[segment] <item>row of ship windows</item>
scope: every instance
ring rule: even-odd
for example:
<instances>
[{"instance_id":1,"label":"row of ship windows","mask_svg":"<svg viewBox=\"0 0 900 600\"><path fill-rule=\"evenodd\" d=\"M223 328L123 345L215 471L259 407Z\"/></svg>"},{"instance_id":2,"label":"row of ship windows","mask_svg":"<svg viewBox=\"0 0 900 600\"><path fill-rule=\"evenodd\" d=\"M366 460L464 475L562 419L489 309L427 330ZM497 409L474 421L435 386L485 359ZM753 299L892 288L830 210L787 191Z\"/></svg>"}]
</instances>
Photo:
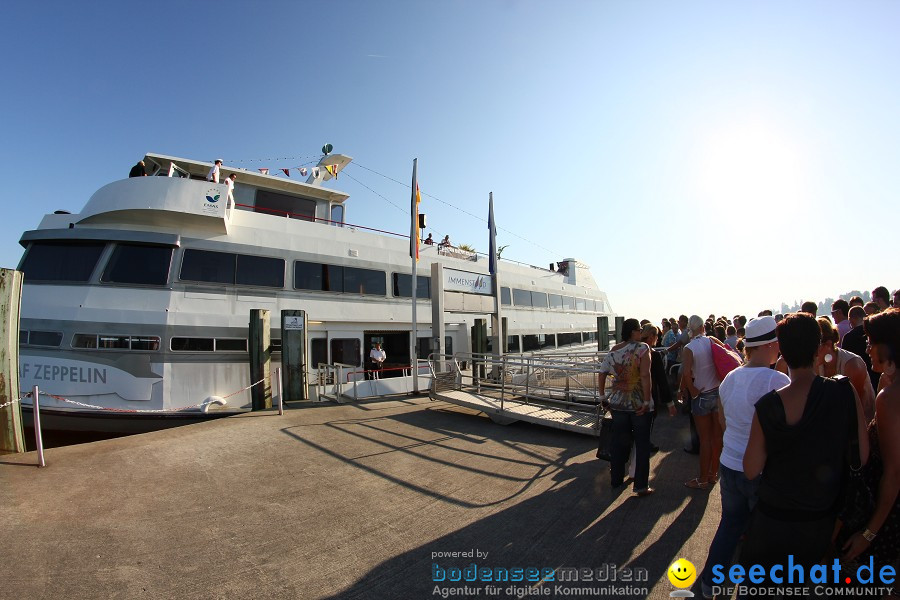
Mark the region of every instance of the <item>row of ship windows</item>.
<instances>
[{"instance_id":1,"label":"row of ship windows","mask_svg":"<svg viewBox=\"0 0 900 600\"><path fill-rule=\"evenodd\" d=\"M157 336L81 333L74 333L70 344L73 349L89 349L131 351L159 351L161 339ZM248 343L246 338L212 338L190 337L173 337L170 341L171 351L200 352L248 352ZM19 345L46 347L60 347L64 333L55 331L21 330L19 336ZM281 339L272 339L273 350L281 351Z\"/></svg>"},{"instance_id":2,"label":"row of ship windows","mask_svg":"<svg viewBox=\"0 0 900 600\"><path fill-rule=\"evenodd\" d=\"M181 281L274 288L285 288L285 259L196 249L185 249L179 277ZM106 244L102 242L73 243L33 242L20 266L27 281L88 282ZM102 283L164 286L168 282L173 253L172 247L120 243L116 245L100 277ZM294 261L293 289L378 296L387 296L385 271L312 262ZM505 287L500 289L502 305L577 311L608 312L604 301ZM392 272L391 277L393 297L412 297L412 275ZM431 298L430 277L417 277L417 297L423 299Z\"/></svg>"},{"instance_id":3,"label":"row of ship windows","mask_svg":"<svg viewBox=\"0 0 900 600\"><path fill-rule=\"evenodd\" d=\"M95 334L75 333L70 346L75 349L91 349L129 351L157 351L160 347L160 336ZM506 352L525 352L597 341L597 331L583 332L570 332L555 334L508 335ZM248 339L237 338L173 337L170 341L170 350L177 352L248 352ZM358 366L360 362L360 340L356 338L332 338L331 342L334 361ZM21 330L19 340L21 346L60 347L64 334L55 331ZM328 361L323 356L326 351L324 338L313 338L311 344L312 364ZM430 351L431 338L418 338L418 353L420 358L427 358ZM280 352L282 340L273 338L271 342L273 351ZM448 353L452 353L452 340L448 337Z\"/></svg>"}]
</instances>

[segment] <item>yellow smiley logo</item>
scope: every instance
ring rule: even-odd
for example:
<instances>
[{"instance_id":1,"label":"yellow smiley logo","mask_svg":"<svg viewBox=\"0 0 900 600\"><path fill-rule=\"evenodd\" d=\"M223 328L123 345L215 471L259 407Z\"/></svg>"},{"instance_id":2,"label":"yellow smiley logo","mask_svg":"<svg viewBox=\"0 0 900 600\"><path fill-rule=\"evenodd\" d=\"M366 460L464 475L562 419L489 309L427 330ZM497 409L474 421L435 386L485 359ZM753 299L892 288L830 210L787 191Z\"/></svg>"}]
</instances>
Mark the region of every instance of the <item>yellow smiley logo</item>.
<instances>
[{"instance_id":1,"label":"yellow smiley logo","mask_svg":"<svg viewBox=\"0 0 900 600\"><path fill-rule=\"evenodd\" d=\"M688 588L694 583L697 577L697 572L695 566L688 560L681 558L671 564L667 572L669 580L674 587L681 588Z\"/></svg>"}]
</instances>

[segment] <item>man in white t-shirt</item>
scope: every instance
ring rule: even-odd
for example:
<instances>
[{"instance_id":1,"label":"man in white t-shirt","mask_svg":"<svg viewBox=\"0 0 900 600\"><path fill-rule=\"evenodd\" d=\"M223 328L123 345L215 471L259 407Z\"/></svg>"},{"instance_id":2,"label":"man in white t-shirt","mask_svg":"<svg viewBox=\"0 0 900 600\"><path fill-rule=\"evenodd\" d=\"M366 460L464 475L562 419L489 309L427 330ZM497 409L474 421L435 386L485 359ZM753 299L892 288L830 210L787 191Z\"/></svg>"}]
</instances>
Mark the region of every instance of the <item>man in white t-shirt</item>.
<instances>
[{"instance_id":1,"label":"man in white t-shirt","mask_svg":"<svg viewBox=\"0 0 900 600\"><path fill-rule=\"evenodd\" d=\"M227 198L227 208L231 208L234 204L234 183L236 179L236 173L231 173L225 180L224 182L228 189Z\"/></svg>"},{"instance_id":2,"label":"man in white t-shirt","mask_svg":"<svg viewBox=\"0 0 900 600\"><path fill-rule=\"evenodd\" d=\"M719 387L720 418L724 431L719 470L722 505L720 523L711 545L706 565L701 575L701 586L705 597L712 597L712 567L719 564L727 571L740 538L746 529L752 509L756 503L759 478L751 481L745 478L743 470L743 458L749 438L757 400L768 393L786 386L791 382L787 376L769 367L778 358L779 348L776 332L777 323L772 316L764 316L748 322L746 326L745 349L747 359L744 365L728 374Z\"/></svg>"},{"instance_id":3,"label":"man in white t-shirt","mask_svg":"<svg viewBox=\"0 0 900 600\"><path fill-rule=\"evenodd\" d=\"M220 168L223 163L222 159L216 159L213 166L210 169L206 178L207 180L215 183L219 183Z\"/></svg>"},{"instance_id":4,"label":"man in white t-shirt","mask_svg":"<svg viewBox=\"0 0 900 600\"><path fill-rule=\"evenodd\" d=\"M376 343L374 348L371 349L370 354L370 360L372 363L372 368L373 372L372 377L374 379L380 378L380 374L386 359L386 352L381 347L381 343Z\"/></svg>"}]
</instances>

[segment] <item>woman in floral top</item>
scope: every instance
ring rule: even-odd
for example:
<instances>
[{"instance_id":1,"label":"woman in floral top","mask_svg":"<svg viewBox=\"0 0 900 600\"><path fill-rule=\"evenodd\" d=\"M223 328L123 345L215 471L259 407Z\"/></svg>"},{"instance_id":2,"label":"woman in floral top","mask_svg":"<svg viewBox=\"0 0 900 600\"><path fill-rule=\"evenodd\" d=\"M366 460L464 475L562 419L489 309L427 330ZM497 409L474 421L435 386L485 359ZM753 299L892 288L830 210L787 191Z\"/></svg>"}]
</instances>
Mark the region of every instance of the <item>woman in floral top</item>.
<instances>
[{"instance_id":1,"label":"woman in floral top","mask_svg":"<svg viewBox=\"0 0 900 600\"><path fill-rule=\"evenodd\" d=\"M633 490L638 496L645 496L654 492L648 485L649 475L650 433L652 418L651 377L650 370L651 364L650 347L640 341L641 327L637 319L626 319L623 325L622 334L624 341L612 348L599 368L599 388L604 391L607 378L613 376L612 390L607 398L612 416L612 437L610 466L612 487L616 488L624 484L625 466L631 447L634 442L636 467Z\"/></svg>"}]
</instances>

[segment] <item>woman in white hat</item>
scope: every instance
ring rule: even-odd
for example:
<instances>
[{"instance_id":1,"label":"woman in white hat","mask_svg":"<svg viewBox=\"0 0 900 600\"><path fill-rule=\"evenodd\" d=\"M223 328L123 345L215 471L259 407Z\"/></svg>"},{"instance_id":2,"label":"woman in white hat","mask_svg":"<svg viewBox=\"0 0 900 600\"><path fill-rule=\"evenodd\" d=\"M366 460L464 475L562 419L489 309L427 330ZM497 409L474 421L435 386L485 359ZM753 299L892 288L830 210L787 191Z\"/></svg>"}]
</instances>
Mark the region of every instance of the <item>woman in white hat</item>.
<instances>
[{"instance_id":1,"label":"woman in white hat","mask_svg":"<svg viewBox=\"0 0 900 600\"><path fill-rule=\"evenodd\" d=\"M719 388L719 406L718 417L724 430L723 445L719 467L722 508L720 522L710 547L706 566L701 575L701 584L704 597L712 597L712 566L719 564L728 569L740 538L746 529L753 508L756 503L759 478L749 480L744 476L743 457L749 439L756 401L769 392L787 386L791 381L786 375L769 368L779 355L775 318L769 316L750 320L746 327L745 351L746 364L726 375Z\"/></svg>"}]
</instances>

